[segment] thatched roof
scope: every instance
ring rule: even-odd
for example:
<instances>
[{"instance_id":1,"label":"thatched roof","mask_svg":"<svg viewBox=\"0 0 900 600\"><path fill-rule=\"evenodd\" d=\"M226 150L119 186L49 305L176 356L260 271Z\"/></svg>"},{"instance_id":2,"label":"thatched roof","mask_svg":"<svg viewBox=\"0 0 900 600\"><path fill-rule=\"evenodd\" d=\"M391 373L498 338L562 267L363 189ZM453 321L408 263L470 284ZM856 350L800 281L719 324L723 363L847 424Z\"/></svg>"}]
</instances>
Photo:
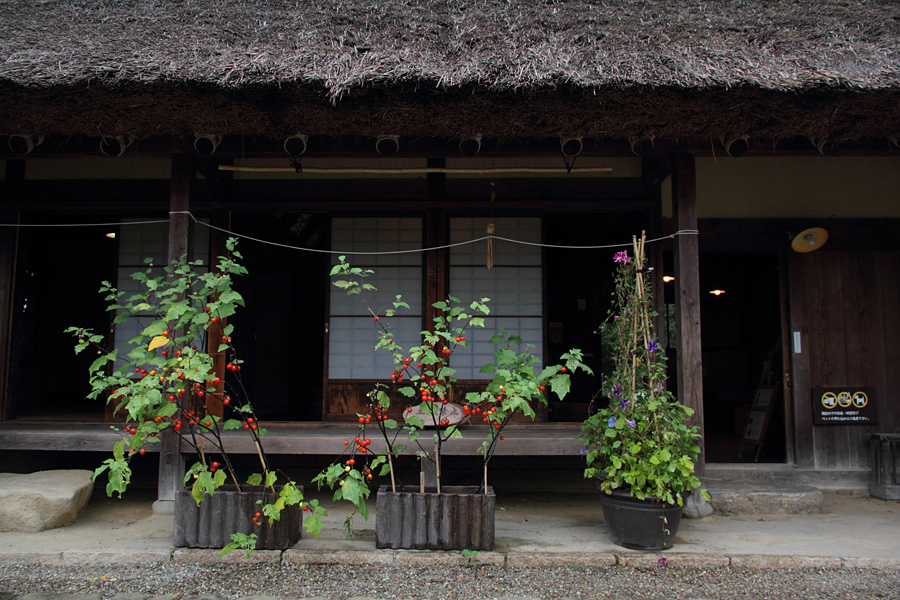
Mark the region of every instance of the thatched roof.
<instances>
[{"instance_id":1,"label":"thatched roof","mask_svg":"<svg viewBox=\"0 0 900 600\"><path fill-rule=\"evenodd\" d=\"M322 134L498 135L697 136L736 134L832 136L847 138L894 135L900 130L900 3L892 0L579 1L575 0L272 0L132 0L0 0L0 133L23 131L66 133L181 133L199 131L281 135L298 131Z\"/></svg>"}]
</instances>

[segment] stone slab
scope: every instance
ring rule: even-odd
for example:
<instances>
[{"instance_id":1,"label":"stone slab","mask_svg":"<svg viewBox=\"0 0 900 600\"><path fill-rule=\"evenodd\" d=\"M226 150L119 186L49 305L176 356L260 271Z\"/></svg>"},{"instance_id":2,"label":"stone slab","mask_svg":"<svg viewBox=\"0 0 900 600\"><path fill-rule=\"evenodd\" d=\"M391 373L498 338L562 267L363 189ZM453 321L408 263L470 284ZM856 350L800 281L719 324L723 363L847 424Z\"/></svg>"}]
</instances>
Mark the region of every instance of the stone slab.
<instances>
[{"instance_id":1,"label":"stone slab","mask_svg":"<svg viewBox=\"0 0 900 600\"><path fill-rule=\"evenodd\" d=\"M246 551L238 549L219 557L220 549L177 549L172 554L172 561L178 563L191 563L204 565L225 564L248 564L279 563L282 558L282 551L276 550L255 550L248 556Z\"/></svg>"},{"instance_id":2,"label":"stone slab","mask_svg":"<svg viewBox=\"0 0 900 600\"><path fill-rule=\"evenodd\" d=\"M608 567L615 566L617 562L615 554L611 553L540 553L510 552L507 556L506 566L510 568L579 568Z\"/></svg>"},{"instance_id":3,"label":"stone slab","mask_svg":"<svg viewBox=\"0 0 900 600\"><path fill-rule=\"evenodd\" d=\"M90 499L93 486L93 474L90 470L50 470L27 474L0 473L0 531L8 531L34 533L67 525L73 524Z\"/></svg>"},{"instance_id":4,"label":"stone slab","mask_svg":"<svg viewBox=\"0 0 900 600\"><path fill-rule=\"evenodd\" d=\"M349 565L366 564L393 564L395 554L391 551L359 550L300 550L290 549L285 551L282 557L282 562L293 564L313 564L324 565L345 564Z\"/></svg>"},{"instance_id":5,"label":"stone slab","mask_svg":"<svg viewBox=\"0 0 900 600\"><path fill-rule=\"evenodd\" d=\"M841 557L784 555L732 555L731 560L731 566L758 569L784 569L817 568L837 569L842 567Z\"/></svg>"},{"instance_id":6,"label":"stone slab","mask_svg":"<svg viewBox=\"0 0 900 600\"><path fill-rule=\"evenodd\" d=\"M60 564L74 565L106 566L111 564L120 565L138 565L167 563L172 561L172 550L143 550L136 552L125 549L113 551L98 551L78 550L64 551L61 555Z\"/></svg>"},{"instance_id":7,"label":"stone slab","mask_svg":"<svg viewBox=\"0 0 900 600\"><path fill-rule=\"evenodd\" d=\"M770 485L763 489L752 484L730 485L726 487L709 488L710 498L709 502L716 514L723 515L799 514L821 514L825 500L820 489L809 486L787 486L776 488Z\"/></svg>"},{"instance_id":8,"label":"stone slab","mask_svg":"<svg viewBox=\"0 0 900 600\"><path fill-rule=\"evenodd\" d=\"M64 593L42 592L32 592L19 596L17 600L102 600L102 595L99 593Z\"/></svg>"}]
</instances>

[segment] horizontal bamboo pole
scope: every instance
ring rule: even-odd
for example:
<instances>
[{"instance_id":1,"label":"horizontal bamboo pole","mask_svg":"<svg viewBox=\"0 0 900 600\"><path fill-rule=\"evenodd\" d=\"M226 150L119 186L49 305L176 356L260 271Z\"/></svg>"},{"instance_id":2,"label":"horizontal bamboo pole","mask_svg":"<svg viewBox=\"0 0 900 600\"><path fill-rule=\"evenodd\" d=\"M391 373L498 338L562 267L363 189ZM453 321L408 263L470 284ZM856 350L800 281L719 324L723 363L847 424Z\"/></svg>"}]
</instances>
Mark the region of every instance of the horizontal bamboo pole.
<instances>
[{"instance_id":1,"label":"horizontal bamboo pole","mask_svg":"<svg viewBox=\"0 0 900 600\"><path fill-rule=\"evenodd\" d=\"M304 168L264 166L258 167L226 165L219 165L219 170L237 172L268 173L325 174L516 174L527 173L550 174L587 173L605 173L612 172L612 167L586 167L569 169L562 167L508 167L474 168L431 167L411 168L358 168L354 167L338 168L322 168L316 167Z\"/></svg>"}]
</instances>

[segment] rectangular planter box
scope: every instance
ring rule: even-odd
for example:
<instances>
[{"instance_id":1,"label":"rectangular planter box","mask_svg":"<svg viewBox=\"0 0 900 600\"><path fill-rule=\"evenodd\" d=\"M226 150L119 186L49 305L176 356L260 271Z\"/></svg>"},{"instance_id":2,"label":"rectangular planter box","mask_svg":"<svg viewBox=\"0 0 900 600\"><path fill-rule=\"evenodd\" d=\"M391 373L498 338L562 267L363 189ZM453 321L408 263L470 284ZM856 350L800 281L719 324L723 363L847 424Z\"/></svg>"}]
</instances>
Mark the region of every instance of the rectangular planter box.
<instances>
[{"instance_id":1,"label":"rectangular planter box","mask_svg":"<svg viewBox=\"0 0 900 600\"><path fill-rule=\"evenodd\" d=\"M493 489L489 486L485 493L477 493L477 487L443 487L441 495L431 490L421 494L418 487L405 487L403 491L391 492L390 487L386 485L379 487L376 499L376 548L458 550L492 550L494 546L494 517L496 498Z\"/></svg>"},{"instance_id":2,"label":"rectangular planter box","mask_svg":"<svg viewBox=\"0 0 900 600\"><path fill-rule=\"evenodd\" d=\"M870 495L887 500L900 500L900 434L884 433L871 433L870 438L871 472L869 487Z\"/></svg>"},{"instance_id":3,"label":"rectangular planter box","mask_svg":"<svg viewBox=\"0 0 900 600\"><path fill-rule=\"evenodd\" d=\"M258 534L256 549L286 549L297 543L301 538L302 510L296 505L288 507L281 511L280 519L270 526L268 517L263 516L260 527L253 524L252 517L257 512L262 512L262 505L274 501L275 495L270 491L266 494L261 487L245 487L239 492L232 486L223 486L211 496L207 495L198 507L189 490L181 490L176 494L174 520L174 545L178 547L205 548L221 548L231 542L231 533ZM259 505L256 500L263 500Z\"/></svg>"}]
</instances>

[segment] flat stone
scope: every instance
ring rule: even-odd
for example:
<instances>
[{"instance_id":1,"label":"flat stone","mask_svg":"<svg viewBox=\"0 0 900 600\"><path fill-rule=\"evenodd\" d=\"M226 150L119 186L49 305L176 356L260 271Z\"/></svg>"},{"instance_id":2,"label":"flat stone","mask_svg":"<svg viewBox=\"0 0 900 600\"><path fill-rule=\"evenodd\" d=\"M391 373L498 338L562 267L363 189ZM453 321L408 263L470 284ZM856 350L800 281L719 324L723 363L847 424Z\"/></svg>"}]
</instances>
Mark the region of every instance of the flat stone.
<instances>
[{"instance_id":1,"label":"flat stone","mask_svg":"<svg viewBox=\"0 0 900 600\"><path fill-rule=\"evenodd\" d=\"M65 593L43 592L31 592L17 597L17 600L102 600L101 593Z\"/></svg>"},{"instance_id":2,"label":"flat stone","mask_svg":"<svg viewBox=\"0 0 900 600\"><path fill-rule=\"evenodd\" d=\"M379 551L371 550L367 551L347 550L305 550L287 549L282 556L282 562L293 564L317 564L322 565L345 564L349 565L358 564L391 564L394 560L394 553L390 551Z\"/></svg>"},{"instance_id":3,"label":"flat stone","mask_svg":"<svg viewBox=\"0 0 900 600\"><path fill-rule=\"evenodd\" d=\"M841 557L784 555L734 555L730 557L732 567L742 567L758 569L787 569L810 568L820 568L837 569L842 567Z\"/></svg>"},{"instance_id":4,"label":"flat stone","mask_svg":"<svg viewBox=\"0 0 900 600\"><path fill-rule=\"evenodd\" d=\"M63 552L60 557L60 564L101 566L113 564L120 565L141 565L167 563L172 560L172 550L144 550L136 552L132 550L98 551L71 550Z\"/></svg>"},{"instance_id":5,"label":"flat stone","mask_svg":"<svg viewBox=\"0 0 900 600\"><path fill-rule=\"evenodd\" d=\"M273 564L281 562L282 552L278 550L253 550L249 557L246 551L239 549L231 551L223 556L219 556L220 549L177 549L171 555L174 563L193 563L201 565L230 564Z\"/></svg>"},{"instance_id":6,"label":"flat stone","mask_svg":"<svg viewBox=\"0 0 900 600\"><path fill-rule=\"evenodd\" d=\"M90 499L93 486L93 472L86 470L51 470L27 474L0 473L0 531L36 532L73 524Z\"/></svg>"},{"instance_id":7,"label":"flat stone","mask_svg":"<svg viewBox=\"0 0 900 600\"><path fill-rule=\"evenodd\" d=\"M708 489L710 496L709 502L716 514L725 515L793 514L821 514L824 503L822 491L811 486L795 485L773 486L769 483L763 490L760 485L748 484L734 484Z\"/></svg>"},{"instance_id":8,"label":"flat stone","mask_svg":"<svg viewBox=\"0 0 900 600\"><path fill-rule=\"evenodd\" d=\"M900 558L854 557L843 557L841 558L843 568L867 569L888 570L896 570L900 571Z\"/></svg>"},{"instance_id":9,"label":"flat stone","mask_svg":"<svg viewBox=\"0 0 900 600\"><path fill-rule=\"evenodd\" d=\"M617 564L616 556L612 553L546 553L510 552L507 556L506 566L512 568L578 568L611 567Z\"/></svg>"}]
</instances>

